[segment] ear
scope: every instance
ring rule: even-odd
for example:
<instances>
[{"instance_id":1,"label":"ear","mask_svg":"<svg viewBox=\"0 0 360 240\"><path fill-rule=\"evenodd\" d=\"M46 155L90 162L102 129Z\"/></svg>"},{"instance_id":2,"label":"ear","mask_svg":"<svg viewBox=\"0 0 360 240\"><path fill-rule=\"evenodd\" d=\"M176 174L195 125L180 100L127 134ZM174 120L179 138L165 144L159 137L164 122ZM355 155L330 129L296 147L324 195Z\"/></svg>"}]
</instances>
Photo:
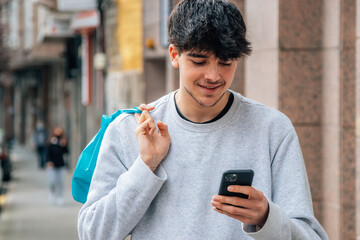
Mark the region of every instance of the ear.
<instances>
[{"instance_id":1,"label":"ear","mask_svg":"<svg viewBox=\"0 0 360 240\"><path fill-rule=\"evenodd\" d=\"M179 68L179 58L180 54L176 47L172 44L170 44L169 49L169 53L171 61L172 66L175 68Z\"/></svg>"}]
</instances>

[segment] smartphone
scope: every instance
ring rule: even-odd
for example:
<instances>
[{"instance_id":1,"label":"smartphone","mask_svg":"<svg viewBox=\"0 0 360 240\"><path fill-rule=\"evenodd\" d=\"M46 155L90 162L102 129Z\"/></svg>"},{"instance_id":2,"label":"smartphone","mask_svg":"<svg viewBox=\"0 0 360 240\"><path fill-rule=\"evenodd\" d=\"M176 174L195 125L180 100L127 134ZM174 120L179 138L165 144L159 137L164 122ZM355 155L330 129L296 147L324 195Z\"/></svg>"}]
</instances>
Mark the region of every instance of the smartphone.
<instances>
[{"instance_id":1,"label":"smartphone","mask_svg":"<svg viewBox=\"0 0 360 240\"><path fill-rule=\"evenodd\" d=\"M236 185L251 186L252 184L253 179L254 175L254 171L250 169L246 169L242 170L229 170L224 172L222 176L221 182L219 190L219 195L229 196L233 196L243 198L248 198L248 195L239 193L230 192L227 190L228 186L232 185Z\"/></svg>"}]
</instances>

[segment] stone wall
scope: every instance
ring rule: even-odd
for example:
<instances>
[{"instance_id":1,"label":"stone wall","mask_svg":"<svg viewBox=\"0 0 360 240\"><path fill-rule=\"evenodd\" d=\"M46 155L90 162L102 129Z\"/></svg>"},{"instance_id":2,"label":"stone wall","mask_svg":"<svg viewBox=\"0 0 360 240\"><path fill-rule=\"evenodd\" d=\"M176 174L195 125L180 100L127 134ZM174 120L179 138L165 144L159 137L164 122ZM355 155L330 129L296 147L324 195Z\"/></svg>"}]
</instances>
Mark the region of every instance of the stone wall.
<instances>
[{"instance_id":1,"label":"stone wall","mask_svg":"<svg viewBox=\"0 0 360 240\"><path fill-rule=\"evenodd\" d=\"M315 215L329 234L330 239L355 239L359 234L359 218L360 211L358 205L360 193L359 172L357 168L359 160L359 125L359 96L359 61L356 57L356 51L359 57L359 1L353 0L274 0L270 1L250 0L245 2L246 18L249 30L249 37L254 46L253 55L245 61L245 95L280 110L290 117L297 131L302 148L312 193Z\"/></svg>"}]
</instances>

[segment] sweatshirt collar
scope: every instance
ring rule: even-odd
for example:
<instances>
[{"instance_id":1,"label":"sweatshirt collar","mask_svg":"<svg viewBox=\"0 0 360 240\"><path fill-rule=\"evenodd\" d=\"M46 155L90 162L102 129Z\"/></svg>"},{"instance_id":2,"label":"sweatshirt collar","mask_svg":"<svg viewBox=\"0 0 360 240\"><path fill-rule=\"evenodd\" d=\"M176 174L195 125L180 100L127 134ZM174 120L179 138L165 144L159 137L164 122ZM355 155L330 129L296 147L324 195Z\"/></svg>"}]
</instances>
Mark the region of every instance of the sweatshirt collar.
<instances>
[{"instance_id":1,"label":"sweatshirt collar","mask_svg":"<svg viewBox=\"0 0 360 240\"><path fill-rule=\"evenodd\" d=\"M172 118L176 124L185 129L190 131L197 132L208 132L215 131L222 128L226 127L230 123L231 119L234 115L238 109L240 105L239 94L230 90L229 90L234 96L234 100L230 108L224 116L223 116L219 119L213 122L200 124L191 122L184 119L177 112L174 98L175 94L178 91L171 92L169 98L168 107L170 110Z\"/></svg>"}]
</instances>

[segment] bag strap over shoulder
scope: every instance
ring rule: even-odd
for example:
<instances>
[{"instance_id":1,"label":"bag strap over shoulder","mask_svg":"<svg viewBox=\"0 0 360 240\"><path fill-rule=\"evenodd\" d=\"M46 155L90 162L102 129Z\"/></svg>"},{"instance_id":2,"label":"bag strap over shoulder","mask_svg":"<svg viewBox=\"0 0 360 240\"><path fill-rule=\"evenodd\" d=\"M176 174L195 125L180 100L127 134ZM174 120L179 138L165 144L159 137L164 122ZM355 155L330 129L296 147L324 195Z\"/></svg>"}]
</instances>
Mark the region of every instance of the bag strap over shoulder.
<instances>
[{"instance_id":1,"label":"bag strap over shoulder","mask_svg":"<svg viewBox=\"0 0 360 240\"><path fill-rule=\"evenodd\" d=\"M111 117L111 121L112 121L121 114L124 113L128 113L133 114L138 113L142 113L142 111L137 107L133 107L135 108L127 109L120 109L110 116Z\"/></svg>"},{"instance_id":2,"label":"bag strap over shoulder","mask_svg":"<svg viewBox=\"0 0 360 240\"><path fill-rule=\"evenodd\" d=\"M116 111L116 112L111 115L103 115L102 117L101 124L101 128L107 128L108 125L117 117L121 114L123 113L127 113L131 114L140 113L141 115L142 111L137 107L133 107L135 108L127 109L120 109Z\"/></svg>"}]
</instances>

